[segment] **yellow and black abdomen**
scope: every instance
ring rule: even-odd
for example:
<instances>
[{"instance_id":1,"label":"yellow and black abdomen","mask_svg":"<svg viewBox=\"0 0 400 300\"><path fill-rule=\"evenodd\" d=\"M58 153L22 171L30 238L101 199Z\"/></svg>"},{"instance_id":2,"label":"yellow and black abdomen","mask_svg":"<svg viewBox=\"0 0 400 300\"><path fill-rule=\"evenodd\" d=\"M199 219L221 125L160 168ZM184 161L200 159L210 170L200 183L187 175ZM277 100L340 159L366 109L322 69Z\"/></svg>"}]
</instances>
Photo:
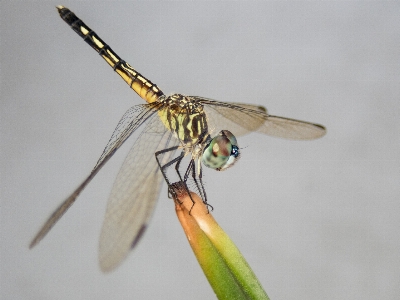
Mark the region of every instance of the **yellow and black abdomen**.
<instances>
[{"instance_id":1,"label":"yellow and black abdomen","mask_svg":"<svg viewBox=\"0 0 400 300\"><path fill-rule=\"evenodd\" d=\"M94 49L100 54L103 58L124 80L139 96L149 103L156 101L160 97L165 94L153 83L138 72L131 66L119 57L103 40L72 12L68 8L61 6L57 6L58 11L62 19L80 36Z\"/></svg>"}]
</instances>

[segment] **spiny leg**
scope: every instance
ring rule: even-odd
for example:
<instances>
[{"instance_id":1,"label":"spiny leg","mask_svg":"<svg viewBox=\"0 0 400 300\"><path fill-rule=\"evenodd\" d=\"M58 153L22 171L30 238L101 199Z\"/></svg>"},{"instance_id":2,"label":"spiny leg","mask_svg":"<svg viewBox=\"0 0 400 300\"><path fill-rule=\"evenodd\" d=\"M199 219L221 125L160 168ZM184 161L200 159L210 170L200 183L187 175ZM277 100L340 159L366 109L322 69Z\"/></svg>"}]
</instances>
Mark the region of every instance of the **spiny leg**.
<instances>
[{"instance_id":1,"label":"spiny leg","mask_svg":"<svg viewBox=\"0 0 400 300\"><path fill-rule=\"evenodd\" d=\"M180 155L167 163L165 165L161 166L160 167L163 173L165 178L167 178L166 175L165 170L173 164L175 163L175 168L178 174L179 178L179 182L180 182L186 186L186 185L183 181L179 172L176 167L177 165L179 166L184 156L184 152L182 151ZM168 186L168 196L169 198L173 198L175 201L177 198L177 196L173 187L173 184L170 184L168 180L167 182Z\"/></svg>"},{"instance_id":2,"label":"spiny leg","mask_svg":"<svg viewBox=\"0 0 400 300\"><path fill-rule=\"evenodd\" d=\"M195 202L193 199L187 186L187 181L189 174L191 170L194 171L195 169L194 159L192 158L185 173L183 181L186 191L188 194L193 204L192 205L189 211L189 215L190 214L192 209L195 204ZM181 178L181 176L179 170L180 169L176 169L180 178ZM195 181L196 185L197 185L196 179Z\"/></svg>"},{"instance_id":3,"label":"spiny leg","mask_svg":"<svg viewBox=\"0 0 400 300\"><path fill-rule=\"evenodd\" d=\"M202 178L202 174L203 176L201 165L200 167L199 180L200 182L204 197L203 203L208 207L206 208L210 207L211 209L212 212L213 210L213 206L207 203L207 198L206 193L203 182Z\"/></svg>"},{"instance_id":4,"label":"spiny leg","mask_svg":"<svg viewBox=\"0 0 400 300\"><path fill-rule=\"evenodd\" d=\"M178 160L183 158L183 151L178 157L173 159L169 162L164 165L161 165L161 163L159 159L159 155L173 151L177 150L179 147L180 146L176 146L168 148L155 152L155 156L160 169L164 178L168 185L169 186L171 185L164 171L164 169L172 164Z\"/></svg>"},{"instance_id":5,"label":"spiny leg","mask_svg":"<svg viewBox=\"0 0 400 300\"><path fill-rule=\"evenodd\" d=\"M186 184L187 178L183 179L182 178L178 168L181 162L184 157L184 151L182 151L180 155L163 165L161 165L161 163L159 159L159 155L172 151L173 151L179 148L179 146L175 146L170 148L169 148L158 151L155 154L157 162L165 180L167 182L169 195L172 195L172 198L177 199L177 196L174 190L173 186L170 182L166 174L165 170L173 164L175 163L175 167L176 171L177 172L181 182L184 184L185 189L189 196L193 204L192 208L194 204L195 203Z\"/></svg>"},{"instance_id":6,"label":"spiny leg","mask_svg":"<svg viewBox=\"0 0 400 300\"><path fill-rule=\"evenodd\" d=\"M206 203L206 200L203 193L203 189L200 188L199 183L196 177L196 171L195 164L193 164L191 175L192 175L192 178L196 185L196 187L198 191L199 192L202 199L203 203Z\"/></svg>"},{"instance_id":7,"label":"spiny leg","mask_svg":"<svg viewBox=\"0 0 400 300\"><path fill-rule=\"evenodd\" d=\"M194 205L195 203L192 197L189 189L187 185L188 174L190 170L194 168L194 161L192 158L191 160L183 178L182 177L180 172L179 169L181 162L184 156L184 151L182 151L182 153L176 158L172 160L160 168L165 169L175 163L175 169L177 173L181 183L183 184L185 190L189 196L192 202L193 203L191 209ZM174 189L170 184L169 192L173 195L174 199L176 199L176 192L175 194ZM190 208L189 214L191 212Z\"/></svg>"},{"instance_id":8,"label":"spiny leg","mask_svg":"<svg viewBox=\"0 0 400 300\"><path fill-rule=\"evenodd\" d=\"M176 164L175 165L175 170L178 175L181 182L185 182L184 181L182 178L179 170L180 164L184 156L183 152L180 154L182 155L182 159L178 160Z\"/></svg>"}]
</instances>

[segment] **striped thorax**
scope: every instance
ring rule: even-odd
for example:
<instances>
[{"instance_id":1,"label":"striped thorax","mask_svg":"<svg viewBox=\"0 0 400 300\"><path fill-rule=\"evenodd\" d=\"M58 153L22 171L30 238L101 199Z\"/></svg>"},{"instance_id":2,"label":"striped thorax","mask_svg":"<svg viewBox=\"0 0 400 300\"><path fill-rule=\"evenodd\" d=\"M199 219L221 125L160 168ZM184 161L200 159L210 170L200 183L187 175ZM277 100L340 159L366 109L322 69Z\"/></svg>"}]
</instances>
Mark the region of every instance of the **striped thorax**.
<instances>
[{"instance_id":1,"label":"striped thorax","mask_svg":"<svg viewBox=\"0 0 400 300\"><path fill-rule=\"evenodd\" d=\"M191 147L199 143L202 143L204 139L208 137L208 128L206 116L203 105L189 96L185 96L180 94L174 94L162 100L167 109L158 111L160 119L167 128L172 131L177 138L187 147Z\"/></svg>"}]
</instances>

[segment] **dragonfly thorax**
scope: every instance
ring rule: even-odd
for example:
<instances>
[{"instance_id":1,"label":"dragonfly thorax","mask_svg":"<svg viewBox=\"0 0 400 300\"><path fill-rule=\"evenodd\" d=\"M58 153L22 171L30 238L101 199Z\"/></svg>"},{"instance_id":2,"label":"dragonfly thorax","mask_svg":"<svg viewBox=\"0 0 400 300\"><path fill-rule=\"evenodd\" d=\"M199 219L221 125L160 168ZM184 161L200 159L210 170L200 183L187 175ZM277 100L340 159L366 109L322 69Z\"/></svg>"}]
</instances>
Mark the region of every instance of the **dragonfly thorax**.
<instances>
[{"instance_id":1,"label":"dragonfly thorax","mask_svg":"<svg viewBox=\"0 0 400 300\"><path fill-rule=\"evenodd\" d=\"M208 134L208 128L206 116L203 105L190 96L186 96L179 94L174 94L162 100L164 102L163 109L159 111L160 118L166 127L173 132L176 137L183 143L185 147L192 147L202 142Z\"/></svg>"}]
</instances>

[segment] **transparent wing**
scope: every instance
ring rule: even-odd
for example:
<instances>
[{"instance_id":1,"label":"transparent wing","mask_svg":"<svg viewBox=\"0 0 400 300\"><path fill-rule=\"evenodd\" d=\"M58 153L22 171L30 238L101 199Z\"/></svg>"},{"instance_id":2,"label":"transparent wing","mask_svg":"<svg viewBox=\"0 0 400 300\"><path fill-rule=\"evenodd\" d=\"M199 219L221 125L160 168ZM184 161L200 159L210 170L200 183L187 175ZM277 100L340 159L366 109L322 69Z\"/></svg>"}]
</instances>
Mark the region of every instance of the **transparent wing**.
<instances>
[{"instance_id":1,"label":"transparent wing","mask_svg":"<svg viewBox=\"0 0 400 300\"><path fill-rule=\"evenodd\" d=\"M158 117L152 119L133 146L126 158L117 176L108 201L105 217L100 237L99 252L99 261L102 271L107 272L112 270L120 264L135 245L141 237L146 228L153 211L155 203L158 198L163 179L162 174L159 170L155 155L156 151L178 145L179 141L173 137L171 132L165 128ZM169 160L175 151L166 153L162 160Z\"/></svg>"},{"instance_id":2,"label":"transparent wing","mask_svg":"<svg viewBox=\"0 0 400 300\"><path fill-rule=\"evenodd\" d=\"M112 156L115 152L134 131L144 122L154 114L155 110L153 110L154 104L145 104L143 105L138 105L130 108L123 116L119 122L103 152L96 165L90 174L76 189L52 214L39 231L30 244L30 248L34 247L39 242L40 242L55 224L72 205L81 192L94 177L102 167Z\"/></svg>"},{"instance_id":3,"label":"transparent wing","mask_svg":"<svg viewBox=\"0 0 400 300\"><path fill-rule=\"evenodd\" d=\"M315 139L321 137L326 133L326 129L321 125L303 121L269 115L264 107L255 105L236 103L231 103L221 102L205 98L198 97L194 97L204 105L208 116L210 125L215 131L219 131L223 129L228 129L236 136L240 136L254 131L277 137L292 139L304 140Z\"/></svg>"}]
</instances>

